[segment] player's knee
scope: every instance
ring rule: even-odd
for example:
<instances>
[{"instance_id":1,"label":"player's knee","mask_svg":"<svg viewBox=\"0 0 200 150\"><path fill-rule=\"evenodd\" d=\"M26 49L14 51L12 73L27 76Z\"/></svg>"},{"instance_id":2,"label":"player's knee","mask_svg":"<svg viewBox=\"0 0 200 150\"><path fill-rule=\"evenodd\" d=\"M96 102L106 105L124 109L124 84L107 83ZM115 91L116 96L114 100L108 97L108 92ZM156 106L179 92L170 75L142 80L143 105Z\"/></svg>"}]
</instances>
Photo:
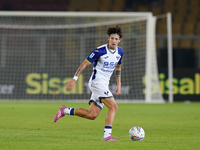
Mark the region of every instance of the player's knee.
<instances>
[{"instance_id":1,"label":"player's knee","mask_svg":"<svg viewBox=\"0 0 200 150\"><path fill-rule=\"evenodd\" d=\"M94 120L98 117L94 115L90 115L92 116L88 116L88 119L93 120Z\"/></svg>"},{"instance_id":2,"label":"player's knee","mask_svg":"<svg viewBox=\"0 0 200 150\"><path fill-rule=\"evenodd\" d=\"M112 110L115 112L117 112L118 108L118 107L117 103L115 103L108 108Z\"/></svg>"},{"instance_id":3,"label":"player's knee","mask_svg":"<svg viewBox=\"0 0 200 150\"><path fill-rule=\"evenodd\" d=\"M115 102L114 107L114 108L117 113L118 107L118 106Z\"/></svg>"},{"instance_id":4,"label":"player's knee","mask_svg":"<svg viewBox=\"0 0 200 150\"><path fill-rule=\"evenodd\" d=\"M92 116L91 119L91 120L95 120L97 117L96 116Z\"/></svg>"},{"instance_id":5,"label":"player's knee","mask_svg":"<svg viewBox=\"0 0 200 150\"><path fill-rule=\"evenodd\" d=\"M88 113L87 118L91 120L95 120L97 118L98 114L89 114Z\"/></svg>"},{"instance_id":6,"label":"player's knee","mask_svg":"<svg viewBox=\"0 0 200 150\"><path fill-rule=\"evenodd\" d=\"M116 112L118 109L118 105L116 103Z\"/></svg>"}]
</instances>

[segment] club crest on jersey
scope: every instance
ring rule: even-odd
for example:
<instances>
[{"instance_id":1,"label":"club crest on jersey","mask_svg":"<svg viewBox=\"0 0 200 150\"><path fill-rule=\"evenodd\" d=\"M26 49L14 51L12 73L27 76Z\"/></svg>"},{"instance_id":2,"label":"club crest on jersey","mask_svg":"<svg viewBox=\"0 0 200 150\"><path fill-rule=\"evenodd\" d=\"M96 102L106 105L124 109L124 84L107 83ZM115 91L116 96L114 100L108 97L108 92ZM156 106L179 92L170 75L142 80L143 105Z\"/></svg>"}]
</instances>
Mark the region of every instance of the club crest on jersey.
<instances>
[{"instance_id":1,"label":"club crest on jersey","mask_svg":"<svg viewBox=\"0 0 200 150\"><path fill-rule=\"evenodd\" d=\"M92 57L96 54L92 53L91 53L89 57L90 58L94 58Z\"/></svg>"},{"instance_id":2,"label":"club crest on jersey","mask_svg":"<svg viewBox=\"0 0 200 150\"><path fill-rule=\"evenodd\" d=\"M104 94L108 95L109 91L105 91Z\"/></svg>"},{"instance_id":3,"label":"club crest on jersey","mask_svg":"<svg viewBox=\"0 0 200 150\"><path fill-rule=\"evenodd\" d=\"M119 60L121 58L118 56L116 56L116 59Z\"/></svg>"}]
</instances>

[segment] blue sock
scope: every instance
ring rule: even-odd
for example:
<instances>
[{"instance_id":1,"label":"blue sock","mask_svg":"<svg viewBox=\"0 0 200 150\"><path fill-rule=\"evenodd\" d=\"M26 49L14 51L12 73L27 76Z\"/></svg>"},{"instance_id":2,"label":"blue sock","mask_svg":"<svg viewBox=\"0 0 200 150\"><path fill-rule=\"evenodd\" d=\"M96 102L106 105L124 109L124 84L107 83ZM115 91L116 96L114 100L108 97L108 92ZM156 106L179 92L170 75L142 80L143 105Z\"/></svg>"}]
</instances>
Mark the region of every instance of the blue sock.
<instances>
[{"instance_id":1,"label":"blue sock","mask_svg":"<svg viewBox=\"0 0 200 150\"><path fill-rule=\"evenodd\" d=\"M75 108L66 108L64 111L65 114L70 115L75 115Z\"/></svg>"}]
</instances>

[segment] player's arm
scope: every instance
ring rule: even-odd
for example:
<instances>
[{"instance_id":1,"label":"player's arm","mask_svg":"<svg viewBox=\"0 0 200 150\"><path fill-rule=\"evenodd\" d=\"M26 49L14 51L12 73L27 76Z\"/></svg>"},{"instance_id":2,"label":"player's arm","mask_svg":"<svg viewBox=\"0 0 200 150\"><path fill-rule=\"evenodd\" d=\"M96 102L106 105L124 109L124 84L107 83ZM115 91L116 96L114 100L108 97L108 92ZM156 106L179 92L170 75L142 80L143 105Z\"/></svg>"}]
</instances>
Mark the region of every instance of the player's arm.
<instances>
[{"instance_id":1,"label":"player's arm","mask_svg":"<svg viewBox=\"0 0 200 150\"><path fill-rule=\"evenodd\" d=\"M117 81L116 91L116 95L119 95L121 92L121 65L117 65L115 68L115 70Z\"/></svg>"},{"instance_id":2,"label":"player's arm","mask_svg":"<svg viewBox=\"0 0 200 150\"><path fill-rule=\"evenodd\" d=\"M84 61L79 67L74 76L75 76L79 77L80 75L87 66L91 64L88 60L84 60Z\"/></svg>"},{"instance_id":3,"label":"player's arm","mask_svg":"<svg viewBox=\"0 0 200 150\"><path fill-rule=\"evenodd\" d=\"M69 91L75 84L78 79L78 78L83 71L87 66L91 64L88 60L84 60L84 61L79 67L74 76L72 80L70 80L66 86L66 90L68 90Z\"/></svg>"}]
</instances>

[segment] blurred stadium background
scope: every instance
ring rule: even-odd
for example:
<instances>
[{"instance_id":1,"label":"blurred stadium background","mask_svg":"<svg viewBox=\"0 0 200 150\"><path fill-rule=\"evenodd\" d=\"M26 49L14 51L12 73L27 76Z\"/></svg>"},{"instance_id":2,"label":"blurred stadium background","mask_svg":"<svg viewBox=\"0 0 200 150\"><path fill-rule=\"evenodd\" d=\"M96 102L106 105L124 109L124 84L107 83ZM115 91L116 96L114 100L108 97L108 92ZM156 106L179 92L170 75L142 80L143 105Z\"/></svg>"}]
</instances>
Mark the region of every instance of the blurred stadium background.
<instances>
[{"instance_id":1,"label":"blurred stadium background","mask_svg":"<svg viewBox=\"0 0 200 150\"><path fill-rule=\"evenodd\" d=\"M87 11L91 12L95 11L102 12L152 12L156 16L162 15L168 12L172 13L173 46L173 60L174 76L175 80L174 83L176 91L174 94L175 101L191 100L192 101L199 101L200 97L200 91L194 90L200 88L199 86L200 84L198 79L200 71L200 16L200 0L0 0L0 7L1 11ZM159 71L162 75L160 76L161 80L167 80L167 56L166 23L166 18L158 19L157 23L156 32L156 41L157 55ZM181 91L181 86L188 86L182 92ZM167 93L164 92L163 94L166 100L167 98Z\"/></svg>"}]
</instances>

